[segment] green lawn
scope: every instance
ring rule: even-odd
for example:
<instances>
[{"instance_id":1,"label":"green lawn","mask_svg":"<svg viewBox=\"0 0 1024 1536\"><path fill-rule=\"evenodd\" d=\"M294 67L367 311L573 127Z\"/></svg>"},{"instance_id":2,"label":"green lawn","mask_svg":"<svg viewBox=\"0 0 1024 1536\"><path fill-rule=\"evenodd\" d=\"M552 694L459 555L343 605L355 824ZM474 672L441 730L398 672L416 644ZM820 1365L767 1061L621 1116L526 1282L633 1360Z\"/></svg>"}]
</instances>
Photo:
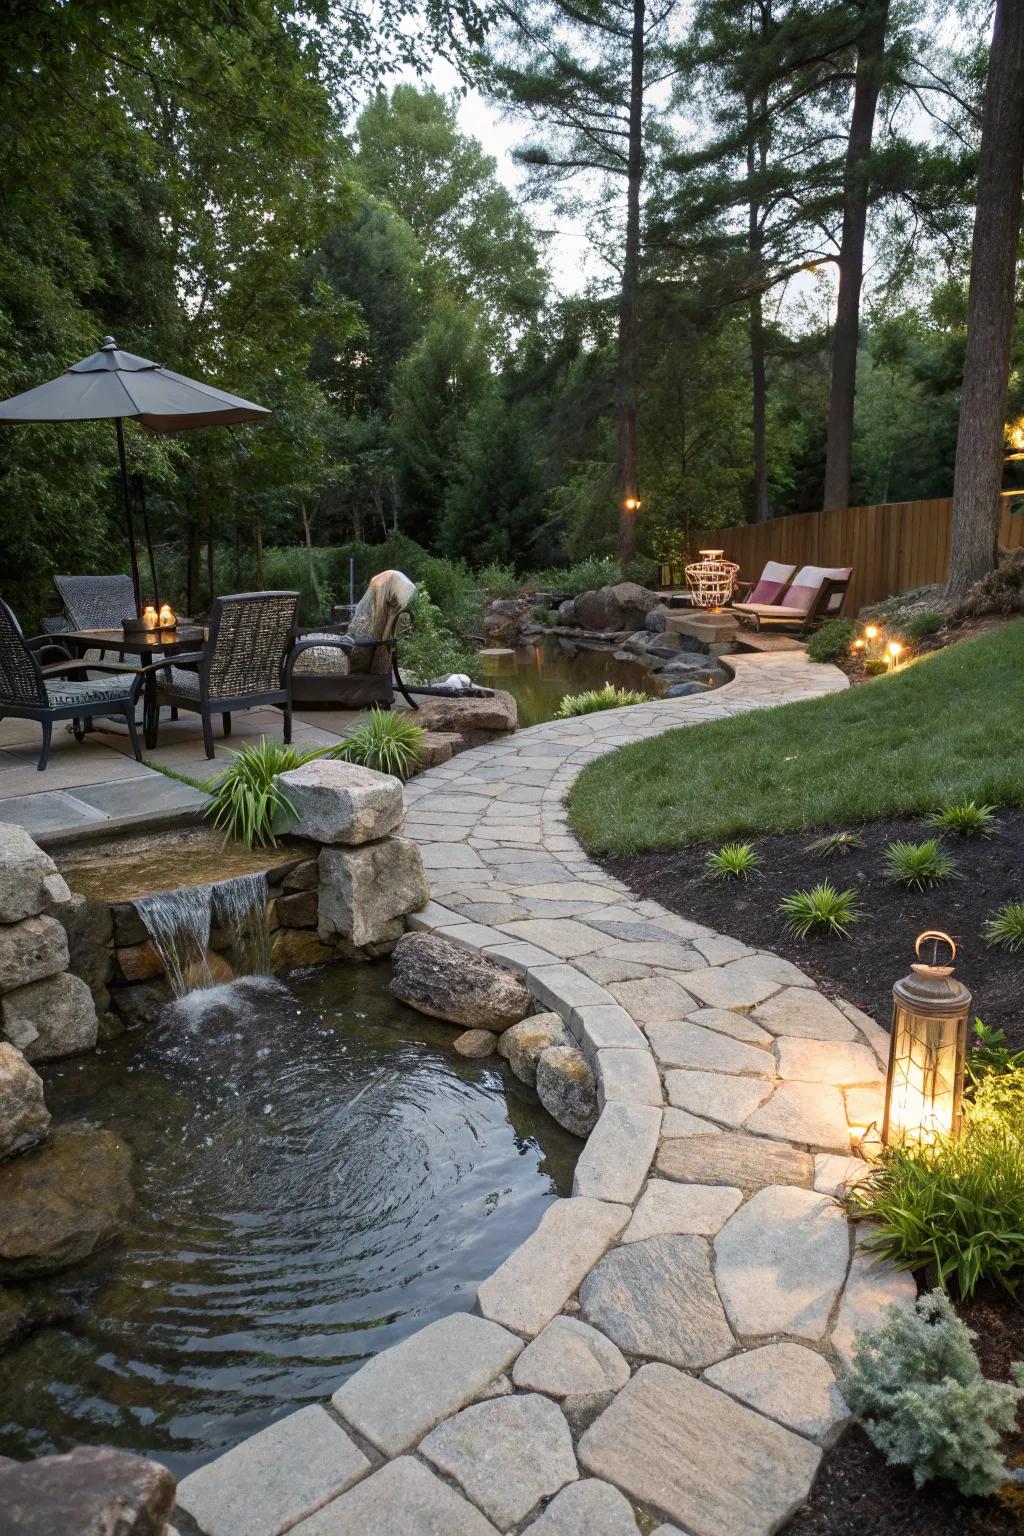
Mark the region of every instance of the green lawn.
<instances>
[{"instance_id":1,"label":"green lawn","mask_svg":"<svg viewBox=\"0 0 1024 1536\"><path fill-rule=\"evenodd\" d=\"M1024 805L1024 625L1022 621L925 657L901 671L834 695L674 731L621 749L592 763L575 782L569 798L571 825L588 849L624 854L746 835L841 826L882 816L924 812L952 798Z\"/></svg>"}]
</instances>

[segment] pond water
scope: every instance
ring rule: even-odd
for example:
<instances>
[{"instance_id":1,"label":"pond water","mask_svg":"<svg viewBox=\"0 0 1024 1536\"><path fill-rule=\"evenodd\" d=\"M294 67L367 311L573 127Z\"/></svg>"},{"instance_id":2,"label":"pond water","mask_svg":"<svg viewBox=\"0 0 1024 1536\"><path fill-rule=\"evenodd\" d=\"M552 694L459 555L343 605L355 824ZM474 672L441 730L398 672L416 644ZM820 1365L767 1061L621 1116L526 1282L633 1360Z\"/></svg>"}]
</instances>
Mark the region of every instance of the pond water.
<instances>
[{"instance_id":1,"label":"pond water","mask_svg":"<svg viewBox=\"0 0 1024 1536\"><path fill-rule=\"evenodd\" d=\"M664 692L664 685L638 662L615 660L610 650L577 649L575 656L560 645L557 637L551 637L511 652L483 657L484 682L512 693L517 702L520 728L554 719L563 696L600 688L607 683L655 697Z\"/></svg>"},{"instance_id":2,"label":"pond water","mask_svg":"<svg viewBox=\"0 0 1024 1536\"><path fill-rule=\"evenodd\" d=\"M333 968L293 977L287 987L266 977L190 995L165 1013L158 1025L129 1033L88 1055L43 1069L54 1123L83 1118L118 1129L134 1150L137 1203L133 1226L121 1246L48 1283L49 1298L66 1320L35 1333L4 1358L0 1379L0 1453L24 1457L100 1442L154 1456L180 1476L295 1408L324 1398L368 1357L437 1317L472 1307L475 1286L535 1228L548 1201L569 1194L580 1142L560 1129L498 1059L466 1061L450 1050L456 1031L398 1005L385 991L390 969L384 964Z\"/></svg>"}]
</instances>

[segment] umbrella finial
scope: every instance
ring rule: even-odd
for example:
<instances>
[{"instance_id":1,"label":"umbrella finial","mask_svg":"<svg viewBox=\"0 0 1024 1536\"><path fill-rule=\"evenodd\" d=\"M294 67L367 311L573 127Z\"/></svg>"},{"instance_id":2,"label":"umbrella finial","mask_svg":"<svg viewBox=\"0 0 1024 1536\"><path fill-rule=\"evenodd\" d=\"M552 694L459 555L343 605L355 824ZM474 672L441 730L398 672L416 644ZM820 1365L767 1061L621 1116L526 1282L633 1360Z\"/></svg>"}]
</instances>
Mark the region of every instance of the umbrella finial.
<instances>
[{"instance_id":1,"label":"umbrella finial","mask_svg":"<svg viewBox=\"0 0 1024 1536\"><path fill-rule=\"evenodd\" d=\"M113 337L109 335L103 336L102 350L116 350L116 344Z\"/></svg>"}]
</instances>

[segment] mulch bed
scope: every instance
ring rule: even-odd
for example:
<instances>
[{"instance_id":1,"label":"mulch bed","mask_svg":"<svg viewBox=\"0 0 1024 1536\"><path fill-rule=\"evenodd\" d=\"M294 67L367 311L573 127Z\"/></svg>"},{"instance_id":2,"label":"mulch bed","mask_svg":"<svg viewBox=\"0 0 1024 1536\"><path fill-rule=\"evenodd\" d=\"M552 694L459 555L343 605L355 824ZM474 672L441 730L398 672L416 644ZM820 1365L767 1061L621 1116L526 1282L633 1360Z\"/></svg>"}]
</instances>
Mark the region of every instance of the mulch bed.
<instances>
[{"instance_id":1,"label":"mulch bed","mask_svg":"<svg viewBox=\"0 0 1024 1536\"><path fill-rule=\"evenodd\" d=\"M708 880L706 873L707 846L600 860L637 895L658 900L670 910L754 946L775 951L797 964L828 994L839 994L888 1027L892 1009L891 984L909 972L916 935L934 927L950 933L958 944L957 973L973 993L973 1010L990 1026L1002 1028L1013 1046L1024 1048L1024 954L986 946L983 935L989 915L1006 902L1024 900L1024 810L1006 809L998 813L995 835L989 839L967 839L953 834L944 839L959 876L922 893L908 891L885 876L883 861L885 846L896 838L918 842L936 834L923 818L888 819L856 827L864 847L826 860L806 847L823 830L753 839L761 861L757 874L746 880ZM781 897L825 881L857 891L861 917L848 939L796 939L787 933L777 907Z\"/></svg>"}]
</instances>

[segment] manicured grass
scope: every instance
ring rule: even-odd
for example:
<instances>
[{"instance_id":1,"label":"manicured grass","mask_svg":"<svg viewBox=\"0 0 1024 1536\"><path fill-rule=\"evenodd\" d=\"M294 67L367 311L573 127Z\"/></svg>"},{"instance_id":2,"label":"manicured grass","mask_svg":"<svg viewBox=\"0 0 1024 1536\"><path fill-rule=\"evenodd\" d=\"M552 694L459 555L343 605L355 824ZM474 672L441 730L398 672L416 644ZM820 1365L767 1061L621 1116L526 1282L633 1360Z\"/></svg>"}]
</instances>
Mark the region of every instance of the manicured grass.
<instances>
[{"instance_id":1,"label":"manicured grass","mask_svg":"<svg viewBox=\"0 0 1024 1536\"><path fill-rule=\"evenodd\" d=\"M571 825L587 847L599 852L623 854L796 830L843 827L882 816L927 813L950 801L969 800L990 804L1024 804L1024 622L1019 622L924 657L899 672L834 695L673 731L598 759L576 780L569 798Z\"/></svg>"}]
</instances>

